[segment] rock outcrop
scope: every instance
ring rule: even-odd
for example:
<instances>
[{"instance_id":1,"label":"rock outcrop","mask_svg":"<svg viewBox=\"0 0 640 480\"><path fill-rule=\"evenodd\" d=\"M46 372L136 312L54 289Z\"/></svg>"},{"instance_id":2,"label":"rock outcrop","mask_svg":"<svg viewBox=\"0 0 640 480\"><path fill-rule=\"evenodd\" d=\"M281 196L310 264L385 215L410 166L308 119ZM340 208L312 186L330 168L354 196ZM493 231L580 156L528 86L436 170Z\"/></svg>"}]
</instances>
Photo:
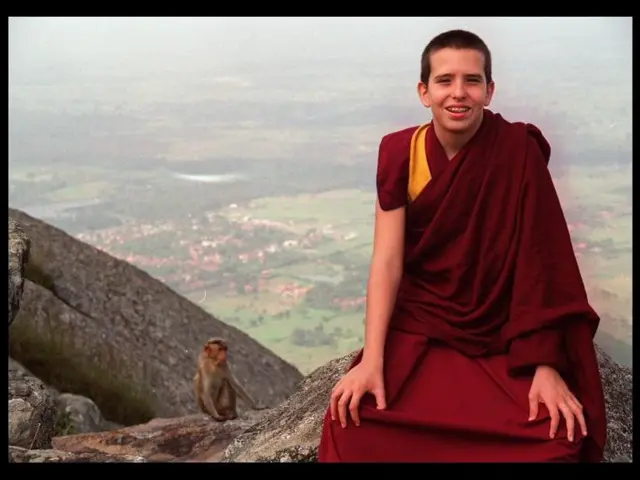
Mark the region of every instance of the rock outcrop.
<instances>
[{"instance_id":1,"label":"rock outcrop","mask_svg":"<svg viewBox=\"0 0 640 480\"><path fill-rule=\"evenodd\" d=\"M29 239L15 220L9 218L9 303L9 327L14 320L19 310L23 292L24 278L24 268L29 259L30 243Z\"/></svg>"},{"instance_id":2,"label":"rock outcrop","mask_svg":"<svg viewBox=\"0 0 640 480\"><path fill-rule=\"evenodd\" d=\"M109 421L104 418L99 408L92 399L83 396L67 393L55 395L55 403L57 412L68 424L69 430L76 434L108 431L122 428L122 426Z\"/></svg>"},{"instance_id":3,"label":"rock outcrop","mask_svg":"<svg viewBox=\"0 0 640 480\"><path fill-rule=\"evenodd\" d=\"M605 453L605 462L632 462L633 417L632 398L632 370L615 362L608 354L598 347L597 352L601 376L603 380L608 424L608 435Z\"/></svg>"},{"instance_id":4,"label":"rock outcrop","mask_svg":"<svg viewBox=\"0 0 640 480\"><path fill-rule=\"evenodd\" d=\"M71 454L94 453L96 458L105 455L131 458L140 457L146 461L163 462L217 462L225 449L237 435L254 423L265 411L257 412L247 411L231 422L218 423L203 414L198 414L168 419L155 419L145 424L129 427L114 431L71 435L54 438L52 444L56 450Z\"/></svg>"},{"instance_id":5,"label":"rock outcrop","mask_svg":"<svg viewBox=\"0 0 640 480\"><path fill-rule=\"evenodd\" d=\"M302 383L298 391L269 414L236 438L225 451L222 457L221 462L312 462L316 461L323 417L328 404L331 390L354 357L355 352L338 359L334 360L312 372ZM630 462L632 458L632 374L629 368L620 366L598 347L598 357L605 390L608 419L608 439L605 454L605 462Z\"/></svg>"},{"instance_id":6,"label":"rock outcrop","mask_svg":"<svg viewBox=\"0 0 640 480\"><path fill-rule=\"evenodd\" d=\"M329 400L331 390L355 356L354 352L343 357L332 361L317 369L305 378L297 392L254 425L237 437L224 452L221 462L315 462L320 437L322 422Z\"/></svg>"},{"instance_id":7,"label":"rock outcrop","mask_svg":"<svg viewBox=\"0 0 640 480\"><path fill-rule=\"evenodd\" d=\"M91 340L101 343L112 340L116 345L115 351L126 356L127 350L121 350L120 336L109 336L107 315L112 314L120 318L110 301L130 309L122 315L138 322L134 332L119 329L122 339L146 338L144 328L149 328L150 341L160 353L167 344L175 348L175 341L195 340L197 333L192 326L186 329L192 336L174 335L170 329L181 329L191 314L195 317L194 323L203 329L197 344L212 335L226 336L237 349L230 356L246 353L243 359L249 367L236 369L236 373L263 403L277 402L291 391L302 376L298 371L259 345L196 308L190 307L188 302L132 267L133 273L114 259L83 245L74 250L74 239L54 230L54 235L47 237L49 226L35 220L28 234L35 233L45 253L39 252L36 270L25 268L25 262L35 258L29 255L29 246L35 244L13 218L10 222L9 315L22 327L33 328L33 333L56 324L56 331L71 337L79 335L86 348L86 359L94 355ZM157 418L147 423L125 428L104 419L97 405L90 398L68 393L60 393L40 380L21 364L9 357L9 462L75 462L218 461L224 449L236 436L269 411L242 411L236 420L220 424L201 414L171 418ZM172 358L170 349L158 358L158 368L175 369L163 382L180 381L190 390L196 352L194 348L194 358L189 360L189 370L184 379L176 378L182 365ZM115 267L115 272L88 271L91 255L99 256L93 268ZM161 304L150 312L156 316L144 316L144 303L155 301ZM135 287L133 299L123 299L127 280ZM89 297L67 301L72 291ZM124 283L113 291L113 283L119 274ZM265 389L267 395L261 395L259 385L275 382ZM84 264L74 264L74 253L84 259ZM92 309L82 310L87 306L97 306L98 315L91 315ZM157 396L158 410L162 410L164 397ZM141 294L143 306L138 305L135 293ZM73 287L73 278L86 288ZM141 377L143 381L158 377ZM182 408L190 410L189 403Z\"/></svg>"},{"instance_id":8,"label":"rock outcrop","mask_svg":"<svg viewBox=\"0 0 640 480\"><path fill-rule=\"evenodd\" d=\"M123 368L117 368L118 374L127 372L149 388L156 416L173 417L197 412L192 391L192 381L196 359L203 342L210 336L226 337L231 347L229 354L236 376L256 399L267 406L275 406L289 396L303 377L299 370L241 331L222 322L141 270L70 236L61 230L15 209L9 209L10 218L18 223L30 241L29 267L42 281L25 281L24 293L18 321L34 331L45 332L55 329L74 341L86 355L86 359L77 358L79 362L98 356L107 349L117 357Z\"/></svg>"},{"instance_id":9,"label":"rock outcrop","mask_svg":"<svg viewBox=\"0 0 640 480\"><path fill-rule=\"evenodd\" d=\"M89 462L112 463L134 462L136 463L145 462L144 458L137 456L121 456L104 454L99 452L92 452L70 453L57 450L49 449L31 450L9 445L9 463L70 463Z\"/></svg>"},{"instance_id":10,"label":"rock outcrop","mask_svg":"<svg viewBox=\"0 0 640 480\"><path fill-rule=\"evenodd\" d=\"M9 359L8 375L9 397L8 403L9 415L9 444L28 449L36 449L49 448L54 434L57 415L53 393L38 379L32 375L16 362Z\"/></svg>"}]
</instances>

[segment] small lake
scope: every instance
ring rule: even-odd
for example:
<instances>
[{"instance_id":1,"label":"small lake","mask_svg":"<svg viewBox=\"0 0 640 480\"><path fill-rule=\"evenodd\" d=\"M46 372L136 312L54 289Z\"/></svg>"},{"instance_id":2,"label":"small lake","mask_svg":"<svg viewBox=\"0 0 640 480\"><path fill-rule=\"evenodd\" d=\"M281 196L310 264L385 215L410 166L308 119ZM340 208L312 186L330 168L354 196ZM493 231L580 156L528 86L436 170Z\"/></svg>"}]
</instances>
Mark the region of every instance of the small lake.
<instances>
[{"instance_id":1,"label":"small lake","mask_svg":"<svg viewBox=\"0 0 640 480\"><path fill-rule=\"evenodd\" d=\"M231 173L227 174L191 174L172 172L173 177L182 180L203 183L233 183L247 179L244 175Z\"/></svg>"}]
</instances>

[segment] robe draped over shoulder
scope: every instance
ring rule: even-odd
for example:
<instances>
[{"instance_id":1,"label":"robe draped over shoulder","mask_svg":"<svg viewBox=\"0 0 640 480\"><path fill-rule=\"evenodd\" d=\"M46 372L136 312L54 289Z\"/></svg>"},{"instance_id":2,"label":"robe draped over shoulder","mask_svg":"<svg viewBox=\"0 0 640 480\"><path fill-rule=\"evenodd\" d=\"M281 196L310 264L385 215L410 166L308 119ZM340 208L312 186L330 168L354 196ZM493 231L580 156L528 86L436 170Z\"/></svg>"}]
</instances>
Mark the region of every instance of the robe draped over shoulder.
<instances>
[{"instance_id":1,"label":"robe draped over shoulder","mask_svg":"<svg viewBox=\"0 0 640 480\"><path fill-rule=\"evenodd\" d=\"M412 137L418 127L412 127L384 136L380 143L376 176L377 196L381 208L386 211L393 210L407 205L407 193L409 178L409 149Z\"/></svg>"},{"instance_id":2,"label":"robe draped over shoulder","mask_svg":"<svg viewBox=\"0 0 640 480\"><path fill-rule=\"evenodd\" d=\"M408 206L409 202L408 186L410 181L409 172L411 141L420 126L414 126L383 136L379 149L376 179L378 200L382 209L386 211ZM537 365L548 365L561 372L565 371L566 361L562 339L562 333L557 327L545 328L514 338L510 348L509 367L511 373L531 372ZM429 129L424 148L432 153L434 158L430 162L432 171L439 173L446 167L447 160L445 153L434 134L433 129ZM544 162L548 163L551 148L537 128L530 126ZM432 148L428 149L426 143L432 141Z\"/></svg>"}]
</instances>

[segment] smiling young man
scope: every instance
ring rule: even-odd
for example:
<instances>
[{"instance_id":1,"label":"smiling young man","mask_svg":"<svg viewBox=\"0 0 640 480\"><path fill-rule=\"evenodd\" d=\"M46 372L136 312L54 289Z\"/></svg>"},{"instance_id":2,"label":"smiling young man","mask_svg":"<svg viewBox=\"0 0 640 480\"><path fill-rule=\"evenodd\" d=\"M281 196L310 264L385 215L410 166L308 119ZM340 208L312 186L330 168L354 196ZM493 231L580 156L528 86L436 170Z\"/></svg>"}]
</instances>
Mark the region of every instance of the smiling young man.
<instances>
[{"instance_id":1,"label":"smiling young man","mask_svg":"<svg viewBox=\"0 0 640 480\"><path fill-rule=\"evenodd\" d=\"M422 104L433 112L429 123L388 134L381 141L378 160L374 248L368 288L364 347L333 391L324 422L318 457L320 462L594 462L602 460L606 429L604 400L593 341L600 319L588 302L563 213L547 166L551 148L540 130L530 123L512 123L487 109L495 92L490 52L483 41L473 33L455 29L435 37L424 49L418 93Z\"/></svg>"}]
</instances>

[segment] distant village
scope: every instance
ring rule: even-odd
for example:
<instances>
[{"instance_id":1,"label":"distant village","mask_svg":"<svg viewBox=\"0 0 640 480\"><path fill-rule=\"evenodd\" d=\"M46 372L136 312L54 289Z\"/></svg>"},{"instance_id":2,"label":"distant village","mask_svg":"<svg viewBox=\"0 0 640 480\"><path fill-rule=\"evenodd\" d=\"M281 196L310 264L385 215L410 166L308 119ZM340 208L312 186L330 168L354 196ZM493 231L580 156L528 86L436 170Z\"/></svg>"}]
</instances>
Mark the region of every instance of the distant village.
<instances>
[{"instance_id":1,"label":"distant village","mask_svg":"<svg viewBox=\"0 0 640 480\"><path fill-rule=\"evenodd\" d=\"M204 217L190 216L190 229L171 221L154 224L140 224L128 223L118 227L76 234L76 237L115 257L126 261L147 271L155 277L184 294L202 290L212 282L200 278L199 272L221 272L223 265L233 262L255 266L254 280L241 285L233 274L223 273L215 278L218 287L223 277L229 291L247 294L268 290L296 303L314 287L292 281L271 285L272 270L265 266L268 258L276 258L284 252L300 252L304 254L324 241L350 241L358 236L353 232L342 234L336 232L331 225L309 230L296 238L291 238L258 246L248 246L240 232L246 232L249 236L256 228L271 229L280 233L286 232L289 237L293 236L291 225L264 219L253 219L249 215L226 220L235 228L228 229L223 233L215 230L217 214L208 212ZM168 232L174 237L170 244L165 246L173 253L167 256L153 255L153 248L149 247L149 253L131 253L131 245L135 243L144 246L149 238ZM347 310L364 304L365 298L334 299L335 308ZM223 255L218 251L224 247L233 247L234 254L231 259L228 254ZM316 259L316 263L323 263L323 259ZM232 204L231 209L237 206Z\"/></svg>"}]
</instances>

